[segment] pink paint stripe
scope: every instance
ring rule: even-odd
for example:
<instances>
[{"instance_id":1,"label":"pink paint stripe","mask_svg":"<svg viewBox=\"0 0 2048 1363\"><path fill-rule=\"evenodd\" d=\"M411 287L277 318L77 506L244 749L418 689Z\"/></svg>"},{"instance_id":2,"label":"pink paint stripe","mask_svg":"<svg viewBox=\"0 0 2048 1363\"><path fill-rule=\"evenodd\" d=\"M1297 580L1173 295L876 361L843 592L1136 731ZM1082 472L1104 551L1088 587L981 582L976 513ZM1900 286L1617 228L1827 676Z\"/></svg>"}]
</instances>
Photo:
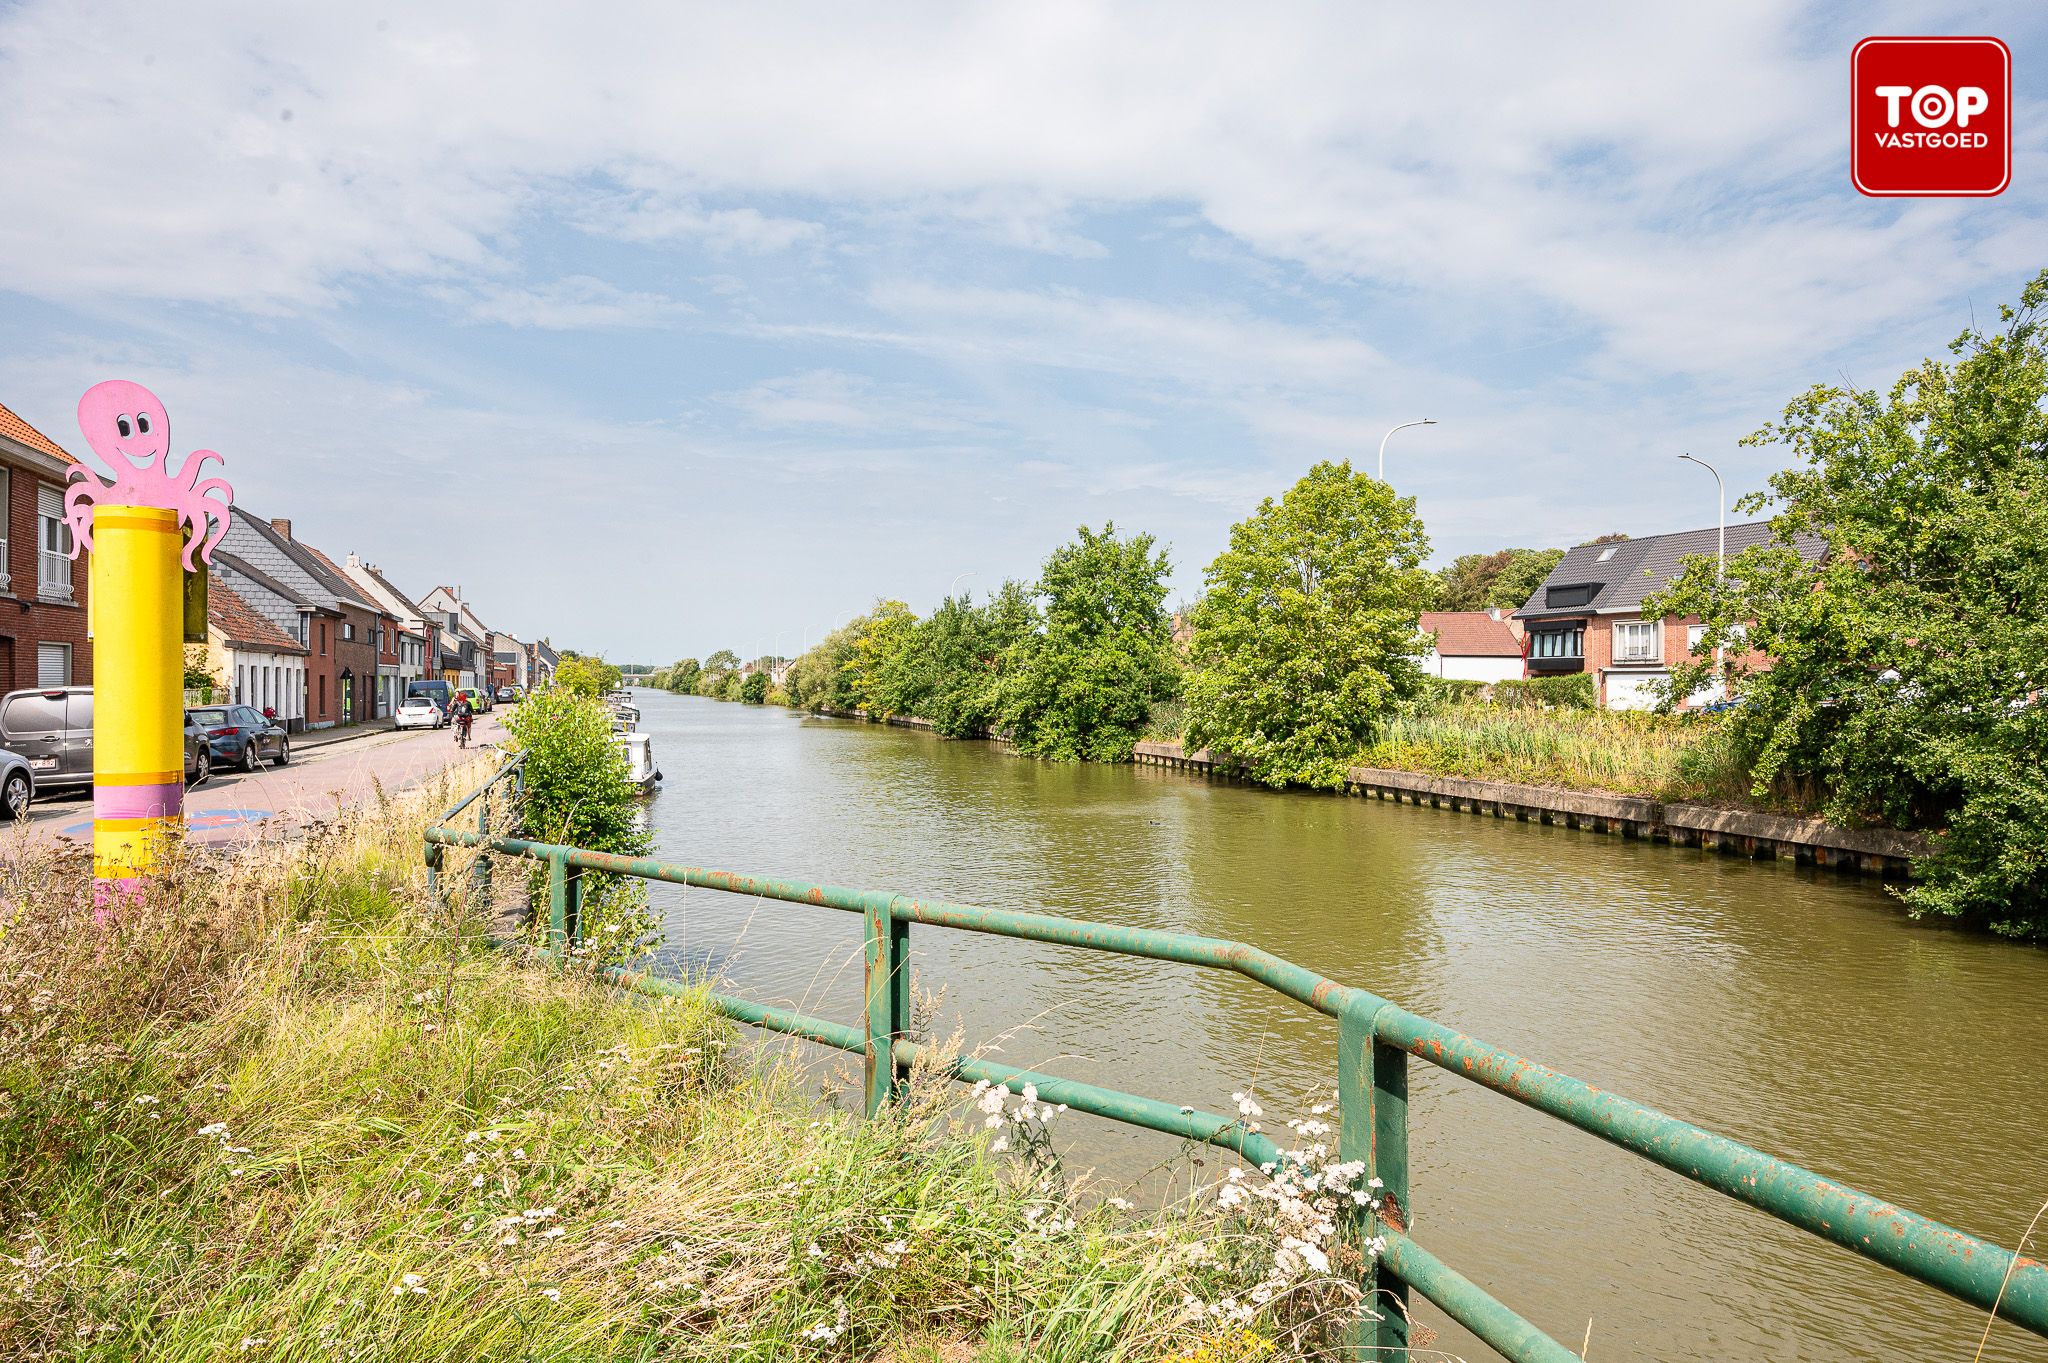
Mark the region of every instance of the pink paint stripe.
<instances>
[{"instance_id":1,"label":"pink paint stripe","mask_svg":"<svg viewBox=\"0 0 2048 1363\"><path fill-rule=\"evenodd\" d=\"M128 786L95 786L93 793L93 811L96 818L151 818L175 816L181 812L184 788L181 780L166 783Z\"/></svg>"},{"instance_id":2,"label":"pink paint stripe","mask_svg":"<svg viewBox=\"0 0 2048 1363\"><path fill-rule=\"evenodd\" d=\"M138 903L144 894L141 878L130 876L99 878L95 880L93 898L95 923L102 926L110 922L115 910Z\"/></svg>"}]
</instances>

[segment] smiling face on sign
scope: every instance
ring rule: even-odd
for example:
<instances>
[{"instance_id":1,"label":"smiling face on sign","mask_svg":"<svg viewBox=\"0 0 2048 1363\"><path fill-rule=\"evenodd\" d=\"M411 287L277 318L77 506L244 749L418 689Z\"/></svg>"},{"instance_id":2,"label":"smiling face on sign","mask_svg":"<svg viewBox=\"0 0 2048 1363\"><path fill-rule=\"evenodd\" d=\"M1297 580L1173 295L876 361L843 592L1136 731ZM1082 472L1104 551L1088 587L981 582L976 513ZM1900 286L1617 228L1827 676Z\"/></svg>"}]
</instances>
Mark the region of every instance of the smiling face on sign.
<instances>
[{"instance_id":1,"label":"smiling face on sign","mask_svg":"<svg viewBox=\"0 0 2048 1363\"><path fill-rule=\"evenodd\" d=\"M73 468L65 499L66 518L73 532L72 556L91 548L93 507L109 505L155 506L178 511L181 524L190 531L183 557L188 572L210 557L225 534L231 514L233 489L223 478L200 479L207 465L222 462L212 451L194 451L174 474L169 467L168 414L151 390L128 380L109 380L92 386L79 401L78 418L82 435L111 472L105 483L82 464Z\"/></svg>"},{"instance_id":2,"label":"smiling face on sign","mask_svg":"<svg viewBox=\"0 0 2048 1363\"><path fill-rule=\"evenodd\" d=\"M79 426L90 446L114 472L118 486L125 472L162 465L168 454L168 417L162 404L149 389L127 380L110 380L95 385L82 396L78 409Z\"/></svg>"}]
</instances>

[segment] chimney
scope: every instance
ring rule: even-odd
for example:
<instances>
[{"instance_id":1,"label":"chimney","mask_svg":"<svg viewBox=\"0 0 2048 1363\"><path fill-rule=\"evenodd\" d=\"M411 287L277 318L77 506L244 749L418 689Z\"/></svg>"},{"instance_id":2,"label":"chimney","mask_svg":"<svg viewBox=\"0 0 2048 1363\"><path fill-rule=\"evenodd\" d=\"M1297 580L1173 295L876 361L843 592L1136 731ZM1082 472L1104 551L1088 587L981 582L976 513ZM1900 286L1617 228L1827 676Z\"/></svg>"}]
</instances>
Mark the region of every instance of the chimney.
<instances>
[{"instance_id":1,"label":"chimney","mask_svg":"<svg viewBox=\"0 0 2048 1363\"><path fill-rule=\"evenodd\" d=\"M270 523L276 533L288 541L292 539L291 522L288 518L271 518Z\"/></svg>"},{"instance_id":2,"label":"chimney","mask_svg":"<svg viewBox=\"0 0 2048 1363\"><path fill-rule=\"evenodd\" d=\"M354 551L350 551L347 557L345 566L355 568L363 566L358 554Z\"/></svg>"},{"instance_id":3,"label":"chimney","mask_svg":"<svg viewBox=\"0 0 2048 1363\"><path fill-rule=\"evenodd\" d=\"M1501 620L1503 612L1501 607L1491 607L1488 611L1491 618L1496 621Z\"/></svg>"}]
</instances>

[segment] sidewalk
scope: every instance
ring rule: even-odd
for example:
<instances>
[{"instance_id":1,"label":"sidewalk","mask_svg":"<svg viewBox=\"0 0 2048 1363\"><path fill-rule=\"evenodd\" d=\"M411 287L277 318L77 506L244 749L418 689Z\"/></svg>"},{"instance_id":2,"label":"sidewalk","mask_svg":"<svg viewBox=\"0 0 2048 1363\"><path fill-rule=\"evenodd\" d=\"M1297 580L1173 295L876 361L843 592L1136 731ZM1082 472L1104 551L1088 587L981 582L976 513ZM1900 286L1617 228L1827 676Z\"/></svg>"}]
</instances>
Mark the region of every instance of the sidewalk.
<instances>
[{"instance_id":1,"label":"sidewalk","mask_svg":"<svg viewBox=\"0 0 2048 1363\"><path fill-rule=\"evenodd\" d=\"M397 732L394 720L386 718L345 726L338 726L320 730L307 730L289 735L290 746L296 750L308 750L346 741Z\"/></svg>"}]
</instances>

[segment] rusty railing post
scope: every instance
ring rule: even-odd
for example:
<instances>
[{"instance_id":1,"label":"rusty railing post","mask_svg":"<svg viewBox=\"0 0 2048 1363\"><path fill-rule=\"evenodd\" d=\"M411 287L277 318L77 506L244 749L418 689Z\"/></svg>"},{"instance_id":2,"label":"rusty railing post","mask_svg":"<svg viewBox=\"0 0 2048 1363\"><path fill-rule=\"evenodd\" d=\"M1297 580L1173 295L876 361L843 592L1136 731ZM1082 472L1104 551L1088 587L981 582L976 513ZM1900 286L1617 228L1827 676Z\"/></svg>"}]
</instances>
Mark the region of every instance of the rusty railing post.
<instances>
[{"instance_id":1,"label":"rusty railing post","mask_svg":"<svg viewBox=\"0 0 2048 1363\"><path fill-rule=\"evenodd\" d=\"M1407 1054L1378 1041L1374 1022L1383 1002L1347 1001L1339 1015L1339 1159L1362 1162L1380 1206L1378 1213L1357 1216L1355 1231L1362 1246L1378 1234L1382 1224L1404 1232L1410 1221L1407 1114ZM1409 1352L1408 1286L1392 1273L1384 1259L1373 1258L1363 1284L1369 1316L1361 1321L1354 1338L1354 1355L1362 1360L1405 1360Z\"/></svg>"},{"instance_id":2,"label":"rusty railing post","mask_svg":"<svg viewBox=\"0 0 2048 1363\"><path fill-rule=\"evenodd\" d=\"M898 1075L894 1057L894 1043L909 1031L908 920L898 920L893 909L901 897L876 894L864 896L865 1108L868 1117L876 1116L887 1104L901 1097L904 1086Z\"/></svg>"}]
</instances>

